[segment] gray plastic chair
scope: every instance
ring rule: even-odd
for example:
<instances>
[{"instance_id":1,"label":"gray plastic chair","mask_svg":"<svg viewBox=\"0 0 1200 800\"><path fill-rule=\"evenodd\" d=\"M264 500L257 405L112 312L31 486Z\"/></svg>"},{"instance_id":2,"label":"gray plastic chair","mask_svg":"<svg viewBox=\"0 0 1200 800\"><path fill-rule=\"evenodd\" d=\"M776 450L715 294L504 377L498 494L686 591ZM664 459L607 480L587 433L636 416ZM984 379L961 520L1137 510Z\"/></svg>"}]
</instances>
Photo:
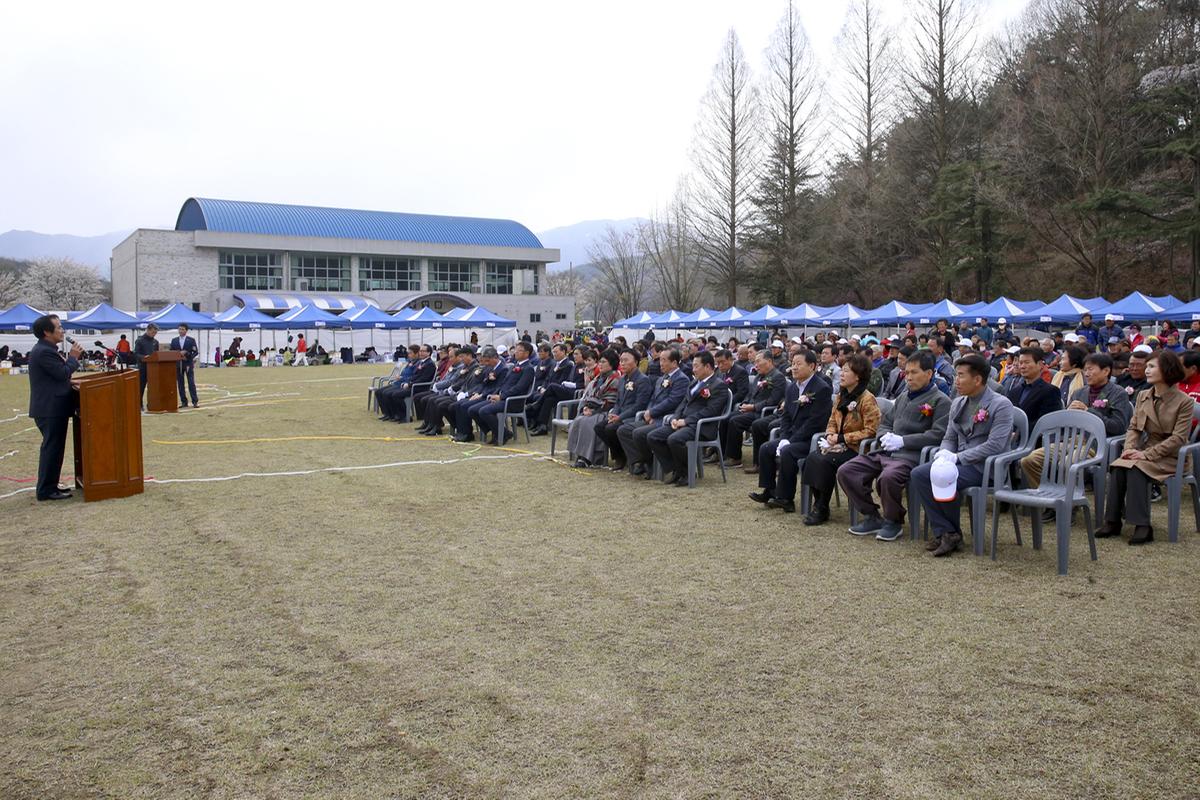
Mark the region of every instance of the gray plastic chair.
<instances>
[{"instance_id":1,"label":"gray plastic chair","mask_svg":"<svg viewBox=\"0 0 1200 800\"><path fill-rule=\"evenodd\" d=\"M722 475L723 482L727 482L726 468L724 463L723 446L723 440L720 434L720 423L730 417L732 409L732 395L727 396L727 402L725 412L719 416L703 418L698 421L694 440L687 442L688 472L688 488L694 488L697 476L703 477L704 464L699 455L706 447L716 447L718 454L718 462ZM714 438L705 440L700 437L706 425L710 425L715 434Z\"/></svg>"},{"instance_id":2,"label":"gray plastic chair","mask_svg":"<svg viewBox=\"0 0 1200 800\"><path fill-rule=\"evenodd\" d=\"M397 364L389 374L385 376L376 376L372 378L371 385L368 389L367 404L368 409L376 412L379 410L376 396L378 391L385 386L389 385L398 379L404 367L403 365Z\"/></svg>"},{"instance_id":3,"label":"gray plastic chair","mask_svg":"<svg viewBox=\"0 0 1200 800\"><path fill-rule=\"evenodd\" d=\"M578 409L581 399L577 398L572 400L565 400L557 403L554 415L551 420L550 435L551 433L550 455L554 457L557 437L560 429L567 430L573 420L573 415Z\"/></svg>"},{"instance_id":4,"label":"gray plastic chair","mask_svg":"<svg viewBox=\"0 0 1200 800\"><path fill-rule=\"evenodd\" d=\"M516 422L520 421L525 434L527 443L531 441L526 410L526 404L532 394L531 392L523 395L505 398L502 411L497 415L497 427L500 437L497 444L503 444L503 433L507 432L509 423L512 423L512 434L515 440L516 434Z\"/></svg>"},{"instance_id":5,"label":"gray plastic chair","mask_svg":"<svg viewBox=\"0 0 1200 800\"><path fill-rule=\"evenodd\" d=\"M1090 502L1086 495L1084 477L1091 469L1107 460L1105 431L1103 421L1086 411L1063 410L1045 415L1038 422L1031 435L1027 446L995 458L994 467L997 476L1008 474L1009 466L1035 451L1033 445L1040 439L1045 454L1039 488L1016 489L997 485L992 515L992 560L996 559L1000 502L1011 504L1014 529L1020 542L1017 505L1039 510L1049 508L1055 510L1058 557L1058 574L1067 574L1072 508L1081 506L1084 514L1091 558L1096 561L1097 556ZM1036 510L1033 514L1033 545L1036 550L1041 548L1041 515Z\"/></svg>"}]
</instances>

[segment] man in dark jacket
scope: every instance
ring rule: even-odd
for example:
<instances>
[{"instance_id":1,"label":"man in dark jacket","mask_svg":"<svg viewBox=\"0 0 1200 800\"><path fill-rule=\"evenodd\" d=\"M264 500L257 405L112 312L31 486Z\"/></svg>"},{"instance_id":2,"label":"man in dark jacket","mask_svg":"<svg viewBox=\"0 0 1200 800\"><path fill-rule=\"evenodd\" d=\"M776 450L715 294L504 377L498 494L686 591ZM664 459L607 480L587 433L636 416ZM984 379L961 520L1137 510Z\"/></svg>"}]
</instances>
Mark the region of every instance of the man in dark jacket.
<instances>
[{"instance_id":1,"label":"man in dark jacket","mask_svg":"<svg viewBox=\"0 0 1200 800\"><path fill-rule=\"evenodd\" d=\"M578 366L572 359L566 345L560 343L553 346L552 351L553 363L537 393L538 408L536 422L532 422L531 435L544 435L548 433L550 421L560 401L574 399L577 388L582 388L582 373Z\"/></svg>"},{"instance_id":2,"label":"man in dark jacket","mask_svg":"<svg viewBox=\"0 0 1200 800\"><path fill-rule=\"evenodd\" d=\"M483 439L487 441L490 433L492 444L503 445L514 435L507 430L500 431L498 415L506 412L520 413L523 409L523 400L515 400L509 404L509 398L518 398L529 394L534 380L534 366L529 362L534 350L531 344L520 340L514 347L515 361L504 379L493 393L487 396L488 403L475 407L469 414L479 425Z\"/></svg>"},{"instance_id":3,"label":"man in dark jacket","mask_svg":"<svg viewBox=\"0 0 1200 800\"><path fill-rule=\"evenodd\" d=\"M36 496L38 501L67 499L72 496L70 492L58 489L69 419L74 411L76 400L71 383L71 376L79 367L78 359L83 353L82 347L75 342L65 359L56 346L66 338L58 316L45 315L34 321L32 328L37 341L30 353L28 365L30 389L29 414L44 437L40 450Z\"/></svg>"},{"instance_id":4,"label":"man in dark jacket","mask_svg":"<svg viewBox=\"0 0 1200 800\"><path fill-rule=\"evenodd\" d=\"M740 466L742 462L742 443L745 433L763 416L762 411L775 409L783 402L786 385L785 373L775 367L773 358L766 351L759 351L754 362L758 381L746 397L739 403L735 403L733 413L725 427L725 434L723 448L727 466ZM763 441L769 433L763 432Z\"/></svg>"},{"instance_id":5,"label":"man in dark jacket","mask_svg":"<svg viewBox=\"0 0 1200 800\"><path fill-rule=\"evenodd\" d=\"M1045 382L1042 378L1041 351L1036 348L1021 348L1018 354L1017 368L1023 379L1009 390L1007 396L1014 406L1026 413L1030 432L1043 415L1063 409L1061 396L1057 388Z\"/></svg>"},{"instance_id":6,"label":"man in dark jacket","mask_svg":"<svg viewBox=\"0 0 1200 800\"><path fill-rule=\"evenodd\" d=\"M695 381L676 410L670 423L654 430L646 438L651 451L664 470L663 481L680 486L688 486L687 442L695 439L698 432L701 439L713 439L717 432L717 422L708 422L701 425L700 420L720 416L728 410L731 391L716 371L716 363L711 352L702 350L693 357L693 373Z\"/></svg>"},{"instance_id":7,"label":"man in dark jacket","mask_svg":"<svg viewBox=\"0 0 1200 800\"><path fill-rule=\"evenodd\" d=\"M407 420L407 398L411 396L415 387L421 387L421 390L427 389L433 381L437 366L432 357L432 346L423 343L418 349L418 359L412 366L412 370L409 375L377 391L377 400L381 414L380 420L403 422Z\"/></svg>"},{"instance_id":8,"label":"man in dark jacket","mask_svg":"<svg viewBox=\"0 0 1200 800\"><path fill-rule=\"evenodd\" d=\"M687 393L688 381L680 366L681 355L679 350L671 348L663 351L660 357L661 377L654 380L651 395L644 413L632 417L624 422L618 430L617 435L630 466L630 474L636 476L646 475L651 472L649 462L652 454L646 438L650 433L662 425L662 419L676 409Z\"/></svg>"},{"instance_id":9,"label":"man in dark jacket","mask_svg":"<svg viewBox=\"0 0 1200 800\"><path fill-rule=\"evenodd\" d=\"M622 374L616 403L609 411L605 425L598 429L598 433L608 445L610 459L614 470L619 471L625 468L627 460L617 432L624 423L632 419L636 412L648 406L654 385L654 380L642 373L638 367L639 361L637 354L633 350L627 349L620 354L620 367Z\"/></svg>"},{"instance_id":10,"label":"man in dark jacket","mask_svg":"<svg viewBox=\"0 0 1200 800\"><path fill-rule=\"evenodd\" d=\"M147 358L159 350L159 344L155 338L158 330L157 325L150 323L147 327L145 333L135 341L134 352L139 372L141 399L142 408L144 409L145 401L144 395L148 379L148 367Z\"/></svg>"},{"instance_id":11,"label":"man in dark jacket","mask_svg":"<svg viewBox=\"0 0 1200 800\"><path fill-rule=\"evenodd\" d=\"M779 439L765 442L758 451L760 492L750 493L751 499L764 504L772 500L786 512L795 512L794 498L799 472L809 452L813 435L824 430L832 410L832 387L822 375L817 374L817 356L808 349L793 356L792 369L794 383L788 388L781 422Z\"/></svg>"}]
</instances>

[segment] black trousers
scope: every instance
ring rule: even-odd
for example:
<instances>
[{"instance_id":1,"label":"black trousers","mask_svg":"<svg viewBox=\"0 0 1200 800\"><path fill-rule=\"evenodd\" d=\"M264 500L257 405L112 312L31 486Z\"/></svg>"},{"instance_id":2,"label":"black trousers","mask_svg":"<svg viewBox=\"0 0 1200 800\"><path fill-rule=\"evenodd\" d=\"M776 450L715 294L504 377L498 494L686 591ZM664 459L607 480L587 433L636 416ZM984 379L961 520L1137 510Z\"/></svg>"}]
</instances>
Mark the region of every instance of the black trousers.
<instances>
[{"instance_id":1,"label":"black trousers","mask_svg":"<svg viewBox=\"0 0 1200 800\"><path fill-rule=\"evenodd\" d=\"M198 402L198 398L195 381L195 374L194 363L182 361L177 364L177 383L178 393L181 405L187 405L188 399L185 393L185 375L188 391L189 389L191 402L194 406Z\"/></svg>"},{"instance_id":2,"label":"black trousers","mask_svg":"<svg viewBox=\"0 0 1200 800\"><path fill-rule=\"evenodd\" d=\"M394 384L377 391L377 400L382 415L391 417L403 421L407 418L407 406L405 401L411 393L411 385L404 385Z\"/></svg>"},{"instance_id":3,"label":"black trousers","mask_svg":"<svg viewBox=\"0 0 1200 800\"><path fill-rule=\"evenodd\" d=\"M540 407L537 418L540 427L548 427L557 407L558 402L573 399L575 395L575 390L566 388L559 384L552 384L547 386L546 390L542 395L540 402Z\"/></svg>"},{"instance_id":4,"label":"black trousers","mask_svg":"<svg viewBox=\"0 0 1200 800\"><path fill-rule=\"evenodd\" d=\"M1129 524L1150 526L1150 485L1152 481L1148 475L1135 467L1113 466L1109 472L1105 516L1106 521L1119 522L1124 518Z\"/></svg>"},{"instance_id":5,"label":"black trousers","mask_svg":"<svg viewBox=\"0 0 1200 800\"><path fill-rule=\"evenodd\" d=\"M624 424L624 420L619 420L615 423L607 423L601 426L597 427L597 434L607 445L610 460L615 460L621 463L626 462L627 458L623 449L619 438L617 434L618 429Z\"/></svg>"},{"instance_id":6,"label":"black trousers","mask_svg":"<svg viewBox=\"0 0 1200 800\"><path fill-rule=\"evenodd\" d=\"M148 368L143 364L138 365L139 374L141 405L144 409L145 403L145 393L148 380Z\"/></svg>"},{"instance_id":7,"label":"black trousers","mask_svg":"<svg viewBox=\"0 0 1200 800\"><path fill-rule=\"evenodd\" d=\"M752 439L751 463L758 467L757 458L763 446L769 439L772 431L783 423L780 415L774 414L765 417L761 417L755 420L750 427Z\"/></svg>"},{"instance_id":8,"label":"black trousers","mask_svg":"<svg viewBox=\"0 0 1200 800\"><path fill-rule=\"evenodd\" d=\"M742 442L745 434L759 417L758 413L750 412L739 412L731 416L723 425L722 433L724 454L726 458L738 461L742 461Z\"/></svg>"},{"instance_id":9,"label":"black trousers","mask_svg":"<svg viewBox=\"0 0 1200 800\"><path fill-rule=\"evenodd\" d=\"M836 476L838 468L852 459L858 454L850 447L844 451L835 453L812 453L806 458L802 473L804 484L808 486L811 493L813 507L821 508L827 511L836 485Z\"/></svg>"},{"instance_id":10,"label":"black trousers","mask_svg":"<svg viewBox=\"0 0 1200 800\"><path fill-rule=\"evenodd\" d=\"M37 417L34 421L44 438L40 450L36 495L38 499L43 499L57 492L65 449L65 443L70 417Z\"/></svg>"},{"instance_id":11,"label":"black trousers","mask_svg":"<svg viewBox=\"0 0 1200 800\"><path fill-rule=\"evenodd\" d=\"M428 390L424 390L413 396L414 412L416 419L425 419L425 412L428 402L434 397L435 393Z\"/></svg>"}]
</instances>

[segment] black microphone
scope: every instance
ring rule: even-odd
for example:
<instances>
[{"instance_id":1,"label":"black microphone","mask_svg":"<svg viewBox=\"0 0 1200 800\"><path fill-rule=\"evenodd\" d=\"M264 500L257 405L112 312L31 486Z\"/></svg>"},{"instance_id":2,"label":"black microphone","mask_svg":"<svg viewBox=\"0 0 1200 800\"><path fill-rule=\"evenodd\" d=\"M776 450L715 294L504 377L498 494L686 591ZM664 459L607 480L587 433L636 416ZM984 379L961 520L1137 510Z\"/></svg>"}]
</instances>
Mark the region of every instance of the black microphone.
<instances>
[{"instance_id":1,"label":"black microphone","mask_svg":"<svg viewBox=\"0 0 1200 800\"><path fill-rule=\"evenodd\" d=\"M68 343L73 345L77 343L76 342L70 335L65 335L65 339Z\"/></svg>"}]
</instances>

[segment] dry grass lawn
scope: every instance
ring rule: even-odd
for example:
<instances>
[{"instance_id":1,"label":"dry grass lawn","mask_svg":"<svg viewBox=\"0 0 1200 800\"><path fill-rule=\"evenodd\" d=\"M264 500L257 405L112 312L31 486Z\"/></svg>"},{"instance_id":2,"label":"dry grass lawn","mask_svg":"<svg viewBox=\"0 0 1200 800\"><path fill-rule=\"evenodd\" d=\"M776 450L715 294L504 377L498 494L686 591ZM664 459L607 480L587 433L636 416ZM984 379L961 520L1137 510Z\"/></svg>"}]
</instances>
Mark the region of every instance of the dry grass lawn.
<instances>
[{"instance_id":1,"label":"dry grass lawn","mask_svg":"<svg viewBox=\"0 0 1200 800\"><path fill-rule=\"evenodd\" d=\"M1093 564L1078 528L1068 578L1055 575L1053 532L1041 551L1017 547L1006 525L998 562L963 554L936 562L915 542L886 544L847 535L845 509L816 531L746 500L752 479L737 472L726 486L710 472L698 491L669 488L600 470L577 471L538 457L410 436L411 426L385 425L364 410L365 386L378 367L202 370L202 409L143 419L147 475L172 480L424 461L418 465L147 485L145 494L126 500L37 504L28 491L0 501L0 798L347 798L540 797L1182 798L1200 796L1199 537L1186 524L1182 543L1136 548L1105 539ZM0 421L0 495L31 485L39 439L28 418ZM27 380L0 376L0 419L25 412Z\"/></svg>"}]
</instances>

